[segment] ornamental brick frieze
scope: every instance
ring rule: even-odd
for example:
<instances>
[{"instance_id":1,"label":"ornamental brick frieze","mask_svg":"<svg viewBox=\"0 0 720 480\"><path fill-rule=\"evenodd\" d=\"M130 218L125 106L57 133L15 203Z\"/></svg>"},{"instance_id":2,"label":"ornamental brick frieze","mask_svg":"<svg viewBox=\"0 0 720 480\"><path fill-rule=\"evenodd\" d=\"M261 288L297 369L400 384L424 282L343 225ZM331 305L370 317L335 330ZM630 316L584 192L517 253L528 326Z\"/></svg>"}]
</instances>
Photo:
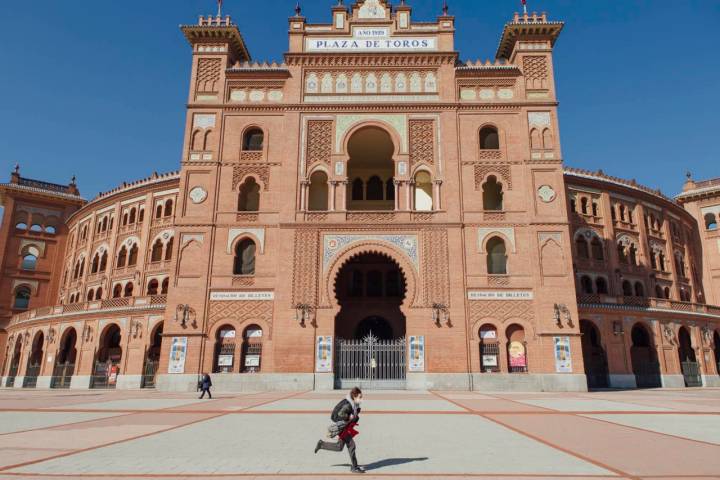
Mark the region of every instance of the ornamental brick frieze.
<instances>
[{"instance_id":1,"label":"ornamental brick frieze","mask_svg":"<svg viewBox=\"0 0 720 480\"><path fill-rule=\"evenodd\" d=\"M425 306L429 306L433 304L438 303L450 306L449 263L449 258L448 237L447 230L433 229L422 232L423 251L422 264L422 268L424 284L424 302Z\"/></svg>"},{"instance_id":2,"label":"ornamental brick frieze","mask_svg":"<svg viewBox=\"0 0 720 480\"><path fill-rule=\"evenodd\" d=\"M425 163L432 165L434 164L435 148L435 122L432 120L409 120L410 164Z\"/></svg>"},{"instance_id":3,"label":"ornamental brick frieze","mask_svg":"<svg viewBox=\"0 0 720 480\"><path fill-rule=\"evenodd\" d=\"M307 124L306 161L305 172L308 172L310 165L320 162L330 166L332 151L332 142L333 122L330 120L309 120Z\"/></svg>"},{"instance_id":4,"label":"ornamental brick frieze","mask_svg":"<svg viewBox=\"0 0 720 480\"><path fill-rule=\"evenodd\" d=\"M318 302L319 255L319 234L317 230L296 230L295 235L293 277L293 305L303 304L316 306Z\"/></svg>"},{"instance_id":5,"label":"ornamental brick frieze","mask_svg":"<svg viewBox=\"0 0 720 480\"><path fill-rule=\"evenodd\" d=\"M484 319L493 319L502 322L513 319L533 320L534 316L534 303L527 301L500 300L494 301L470 301L470 323L472 324Z\"/></svg>"},{"instance_id":6,"label":"ornamental brick frieze","mask_svg":"<svg viewBox=\"0 0 720 480\"><path fill-rule=\"evenodd\" d=\"M500 176L499 180L506 185L508 190L512 190L512 178L510 165L504 164L483 164L474 164L474 171L475 189L480 190L488 175L495 174Z\"/></svg>"},{"instance_id":7,"label":"ornamental brick frieze","mask_svg":"<svg viewBox=\"0 0 720 480\"><path fill-rule=\"evenodd\" d=\"M257 175L264 186L264 190L268 191L270 187L270 167L266 164L244 164L240 165L236 164L233 167L233 189L235 190L247 175Z\"/></svg>"},{"instance_id":8,"label":"ornamental brick frieze","mask_svg":"<svg viewBox=\"0 0 720 480\"><path fill-rule=\"evenodd\" d=\"M367 242L377 242L387 244L405 254L416 269L419 267L419 244L417 235L409 234L391 234L385 235L379 234L328 234L323 236L323 268L326 270L332 260L342 251L346 248L354 244L359 244Z\"/></svg>"},{"instance_id":9,"label":"ornamental brick frieze","mask_svg":"<svg viewBox=\"0 0 720 480\"><path fill-rule=\"evenodd\" d=\"M286 113L284 112L316 113L328 114L333 113L366 113L370 112L387 113L390 108L388 104L368 104L330 103L314 104L310 103L286 104L241 105L236 103L216 104L216 108L221 108L227 113L250 113L265 114L269 112ZM429 101L410 104L393 105L394 112L401 110L407 113L427 113L429 107L434 111L458 111L462 112L479 111L490 114L495 113L520 113L521 107L515 104L505 103L461 103L457 102L443 103ZM206 103L189 104L189 108L208 108Z\"/></svg>"},{"instance_id":10,"label":"ornamental brick frieze","mask_svg":"<svg viewBox=\"0 0 720 480\"><path fill-rule=\"evenodd\" d=\"M356 223L367 223L371 224L382 223L390 223L394 221L396 216L394 213L376 212L360 212L358 213L347 213L346 217L348 221Z\"/></svg>"},{"instance_id":11,"label":"ornamental brick frieze","mask_svg":"<svg viewBox=\"0 0 720 480\"><path fill-rule=\"evenodd\" d=\"M323 67L436 67L449 64L454 65L457 59L457 54L436 53L432 54L423 53L407 54L409 53L400 54L374 53L365 55L336 53L332 55L285 54L285 61L288 66Z\"/></svg>"},{"instance_id":12,"label":"ornamental brick frieze","mask_svg":"<svg viewBox=\"0 0 720 480\"><path fill-rule=\"evenodd\" d=\"M547 58L544 56L528 56L524 58L523 67L523 71L526 81L526 89L544 89L548 88L548 67Z\"/></svg>"},{"instance_id":13,"label":"ornamental brick frieze","mask_svg":"<svg viewBox=\"0 0 720 480\"><path fill-rule=\"evenodd\" d=\"M197 77L196 92L217 93L219 90L219 83L221 71L222 61L221 59L200 59L198 63L196 79Z\"/></svg>"},{"instance_id":14,"label":"ornamental brick frieze","mask_svg":"<svg viewBox=\"0 0 720 480\"><path fill-rule=\"evenodd\" d=\"M264 321L269 327L268 337L272 339L273 321L273 315L274 301L211 301L209 305L208 325L209 329L216 323L220 321L233 320L240 322L260 320Z\"/></svg>"}]
</instances>

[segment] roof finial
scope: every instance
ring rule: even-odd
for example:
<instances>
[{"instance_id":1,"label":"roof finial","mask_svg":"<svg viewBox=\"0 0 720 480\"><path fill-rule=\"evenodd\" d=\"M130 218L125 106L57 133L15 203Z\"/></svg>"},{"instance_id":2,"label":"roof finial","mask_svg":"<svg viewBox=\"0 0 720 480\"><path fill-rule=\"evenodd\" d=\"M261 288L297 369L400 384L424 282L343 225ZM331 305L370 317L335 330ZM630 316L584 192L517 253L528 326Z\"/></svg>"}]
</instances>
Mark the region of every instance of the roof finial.
<instances>
[{"instance_id":1,"label":"roof finial","mask_svg":"<svg viewBox=\"0 0 720 480\"><path fill-rule=\"evenodd\" d=\"M217 16L219 19L222 15L222 12L223 0L217 0L218 5L218 9Z\"/></svg>"},{"instance_id":2,"label":"roof finial","mask_svg":"<svg viewBox=\"0 0 720 480\"><path fill-rule=\"evenodd\" d=\"M692 175L691 171L687 171L686 174L686 176L688 180L692 180Z\"/></svg>"},{"instance_id":3,"label":"roof finial","mask_svg":"<svg viewBox=\"0 0 720 480\"><path fill-rule=\"evenodd\" d=\"M526 15L528 14L527 7L527 0L522 0L523 10L524 15Z\"/></svg>"},{"instance_id":4,"label":"roof finial","mask_svg":"<svg viewBox=\"0 0 720 480\"><path fill-rule=\"evenodd\" d=\"M17 163L15 164L14 173L17 175L19 175L20 171L20 168L19 163Z\"/></svg>"},{"instance_id":5,"label":"roof finial","mask_svg":"<svg viewBox=\"0 0 720 480\"><path fill-rule=\"evenodd\" d=\"M449 7L447 1L448 0L444 0L443 5L443 10L442 8L443 14L443 16L447 16L449 11Z\"/></svg>"},{"instance_id":6,"label":"roof finial","mask_svg":"<svg viewBox=\"0 0 720 480\"><path fill-rule=\"evenodd\" d=\"M298 18L301 14L301 8L299 0L296 2L295 11L296 15Z\"/></svg>"},{"instance_id":7,"label":"roof finial","mask_svg":"<svg viewBox=\"0 0 720 480\"><path fill-rule=\"evenodd\" d=\"M75 175L73 175L71 179L71 181L70 185L75 186L76 184L76 180L77 180Z\"/></svg>"}]
</instances>

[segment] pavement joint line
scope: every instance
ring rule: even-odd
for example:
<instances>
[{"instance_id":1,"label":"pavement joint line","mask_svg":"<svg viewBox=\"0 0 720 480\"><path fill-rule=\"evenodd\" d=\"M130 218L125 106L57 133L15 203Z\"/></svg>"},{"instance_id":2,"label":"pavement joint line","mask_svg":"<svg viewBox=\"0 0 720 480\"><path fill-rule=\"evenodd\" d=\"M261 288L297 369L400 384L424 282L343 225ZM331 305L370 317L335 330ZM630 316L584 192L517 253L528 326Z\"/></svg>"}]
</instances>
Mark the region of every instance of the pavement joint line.
<instances>
[{"instance_id":1,"label":"pavement joint line","mask_svg":"<svg viewBox=\"0 0 720 480\"><path fill-rule=\"evenodd\" d=\"M300 477L317 478L358 477L351 473L240 473L192 474L93 474L89 473L73 474L56 474L42 473L38 474L19 472L9 472L3 474L19 477L66 478L103 478L107 477L120 478L170 478L174 479L191 478L228 478L239 477L262 478L266 477L279 478L296 478ZM378 477L389 478L497 478L529 479L542 478L575 479L579 477L597 479L630 480L630 477L622 477L594 474L583 475L569 474L540 474L484 473L374 473L368 472L363 478L369 479ZM666 477L669 478L692 478L683 476L684 477ZM640 477L632 477L636 480L640 480ZM714 478L712 477L697 477L701 478Z\"/></svg>"},{"instance_id":2,"label":"pavement joint line","mask_svg":"<svg viewBox=\"0 0 720 480\"><path fill-rule=\"evenodd\" d=\"M605 464L599 461L560 446L529 433L523 431L497 419L491 417L486 414L475 414L482 418L499 425L516 433L542 444L604 469L622 477L633 479L638 479L638 477L629 474L623 471ZM452 404L453 401L434 391L432 393L440 398L444 399Z\"/></svg>"},{"instance_id":3,"label":"pavement joint line","mask_svg":"<svg viewBox=\"0 0 720 480\"><path fill-rule=\"evenodd\" d=\"M179 425L175 425L168 428L155 431L98 445L81 449L74 450L61 454L12 465L4 466L0 466L0 471L3 475L9 470L40 463L58 458L62 458L98 449L144 438L168 432L174 430L217 418L227 415L228 413L217 414L206 418L197 419L193 421ZM262 403L256 406L272 403L278 401L289 399L307 392L297 392L284 397L278 398Z\"/></svg>"},{"instance_id":4,"label":"pavement joint line","mask_svg":"<svg viewBox=\"0 0 720 480\"><path fill-rule=\"evenodd\" d=\"M512 399L506 398L498 394L489 394L483 392L482 394L498 400L504 401L521 405L525 407L538 408L544 410L550 411L554 411L552 408L539 406L525 403Z\"/></svg>"},{"instance_id":5,"label":"pavement joint line","mask_svg":"<svg viewBox=\"0 0 720 480\"><path fill-rule=\"evenodd\" d=\"M690 438L668 433L656 431L632 425L628 425L620 423L616 423L609 420L596 418L583 415L579 415L583 418L594 421L605 423L616 427L620 427L647 433L670 437L679 440L688 441L716 447L720 447L720 444Z\"/></svg>"}]
</instances>

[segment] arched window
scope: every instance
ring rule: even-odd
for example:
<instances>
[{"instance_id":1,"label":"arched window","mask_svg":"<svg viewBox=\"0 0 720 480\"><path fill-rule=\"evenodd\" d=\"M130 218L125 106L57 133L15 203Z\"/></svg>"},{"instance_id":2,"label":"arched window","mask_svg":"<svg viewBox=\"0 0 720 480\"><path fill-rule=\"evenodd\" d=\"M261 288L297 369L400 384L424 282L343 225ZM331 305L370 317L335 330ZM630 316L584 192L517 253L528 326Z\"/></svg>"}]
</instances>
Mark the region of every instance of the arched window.
<instances>
[{"instance_id":1,"label":"arched window","mask_svg":"<svg viewBox=\"0 0 720 480\"><path fill-rule=\"evenodd\" d=\"M241 186L238 197L238 211L245 212L255 212L259 210L260 192L260 187L253 177L248 177Z\"/></svg>"},{"instance_id":2,"label":"arched window","mask_svg":"<svg viewBox=\"0 0 720 480\"><path fill-rule=\"evenodd\" d=\"M15 292L13 308L25 310L29 308L29 304L31 295L31 291L29 287L21 286Z\"/></svg>"},{"instance_id":3,"label":"arched window","mask_svg":"<svg viewBox=\"0 0 720 480\"><path fill-rule=\"evenodd\" d=\"M352 194L351 196L352 200L357 201L364 200L364 184L362 179L356 178L352 184Z\"/></svg>"},{"instance_id":4,"label":"arched window","mask_svg":"<svg viewBox=\"0 0 720 480\"><path fill-rule=\"evenodd\" d=\"M492 237L487 244L487 266L488 274L493 275L503 275L507 274L507 259L505 241L498 237Z\"/></svg>"},{"instance_id":5,"label":"arched window","mask_svg":"<svg viewBox=\"0 0 720 480\"><path fill-rule=\"evenodd\" d=\"M163 210L163 206L164 205L160 204L158 206L157 204L155 218L158 219L162 218Z\"/></svg>"},{"instance_id":6,"label":"arched window","mask_svg":"<svg viewBox=\"0 0 720 480\"><path fill-rule=\"evenodd\" d=\"M717 219L716 220L716 215L712 213L709 213L704 216L706 229L710 230L714 230L718 228Z\"/></svg>"},{"instance_id":7,"label":"arched window","mask_svg":"<svg viewBox=\"0 0 720 480\"><path fill-rule=\"evenodd\" d=\"M172 259L174 243L174 237L171 237L167 243L165 247L165 260L168 261Z\"/></svg>"},{"instance_id":8,"label":"arched window","mask_svg":"<svg viewBox=\"0 0 720 480\"><path fill-rule=\"evenodd\" d=\"M30 229L30 231L34 232L39 233L43 232L43 229L41 225L37 224L33 224ZM85 227L84 232L86 237L87 231L87 227Z\"/></svg>"},{"instance_id":9,"label":"arched window","mask_svg":"<svg viewBox=\"0 0 720 480\"><path fill-rule=\"evenodd\" d=\"M634 288L636 298L637 297L645 297L645 292L643 284L640 282L636 282Z\"/></svg>"},{"instance_id":10,"label":"arched window","mask_svg":"<svg viewBox=\"0 0 720 480\"><path fill-rule=\"evenodd\" d=\"M122 295L122 285L120 284L116 284L113 289L113 298L120 298Z\"/></svg>"},{"instance_id":11,"label":"arched window","mask_svg":"<svg viewBox=\"0 0 720 480\"><path fill-rule=\"evenodd\" d=\"M97 273L99 269L100 259L99 253L96 253L93 258L91 265L91 274L93 274Z\"/></svg>"},{"instance_id":12,"label":"arched window","mask_svg":"<svg viewBox=\"0 0 720 480\"><path fill-rule=\"evenodd\" d=\"M627 264L628 262L627 256L626 254L626 250L625 246L621 243L618 243L617 248L619 261L623 264Z\"/></svg>"},{"instance_id":13,"label":"arched window","mask_svg":"<svg viewBox=\"0 0 720 480\"><path fill-rule=\"evenodd\" d=\"M21 265L21 269L25 270L32 271L36 270L38 257L40 252L34 247L30 247L26 249Z\"/></svg>"},{"instance_id":14,"label":"arched window","mask_svg":"<svg viewBox=\"0 0 720 480\"><path fill-rule=\"evenodd\" d=\"M107 231L108 225L108 216L104 217L101 224L101 228L103 232Z\"/></svg>"},{"instance_id":15,"label":"arched window","mask_svg":"<svg viewBox=\"0 0 720 480\"><path fill-rule=\"evenodd\" d=\"M172 216L173 212L173 201L174 200L170 199L166 201L164 211L164 217L168 217Z\"/></svg>"},{"instance_id":16,"label":"arched window","mask_svg":"<svg viewBox=\"0 0 720 480\"><path fill-rule=\"evenodd\" d=\"M553 147L553 138L550 129L544 129L543 132L543 148L546 149L552 149Z\"/></svg>"},{"instance_id":17,"label":"arched window","mask_svg":"<svg viewBox=\"0 0 720 480\"><path fill-rule=\"evenodd\" d=\"M651 267L652 269L656 270L658 269L657 254L655 251L652 251L650 255Z\"/></svg>"},{"instance_id":18,"label":"arched window","mask_svg":"<svg viewBox=\"0 0 720 480\"><path fill-rule=\"evenodd\" d=\"M670 297L670 289L669 287L665 287L664 290L664 297L665 299L669 299Z\"/></svg>"},{"instance_id":19,"label":"arched window","mask_svg":"<svg viewBox=\"0 0 720 480\"><path fill-rule=\"evenodd\" d=\"M152 279L148 284L147 289L147 295L157 295L158 293L159 283L156 279Z\"/></svg>"},{"instance_id":20,"label":"arched window","mask_svg":"<svg viewBox=\"0 0 720 480\"><path fill-rule=\"evenodd\" d=\"M395 200L395 191L394 178L391 178L387 180L386 185L386 199L389 200Z\"/></svg>"},{"instance_id":21,"label":"arched window","mask_svg":"<svg viewBox=\"0 0 720 480\"><path fill-rule=\"evenodd\" d=\"M542 149L542 142L540 132L536 129L532 129L530 133L531 147L531 149L536 150L538 150Z\"/></svg>"},{"instance_id":22,"label":"arched window","mask_svg":"<svg viewBox=\"0 0 720 480\"><path fill-rule=\"evenodd\" d=\"M161 293L162 295L166 295L168 293L169 285L169 278L165 278L162 283L161 286Z\"/></svg>"},{"instance_id":23,"label":"arched window","mask_svg":"<svg viewBox=\"0 0 720 480\"><path fill-rule=\"evenodd\" d=\"M100 262L99 271L102 272L106 271L107 268L108 254L106 250L102 255Z\"/></svg>"},{"instance_id":24,"label":"arched window","mask_svg":"<svg viewBox=\"0 0 720 480\"><path fill-rule=\"evenodd\" d=\"M134 287L134 286L133 282L129 282L125 285L124 292L124 297L131 297L133 293Z\"/></svg>"},{"instance_id":25,"label":"arched window","mask_svg":"<svg viewBox=\"0 0 720 480\"><path fill-rule=\"evenodd\" d=\"M623 295L629 297L633 296L633 290L632 285L629 281L625 280L622 284Z\"/></svg>"},{"instance_id":26,"label":"arched window","mask_svg":"<svg viewBox=\"0 0 720 480\"><path fill-rule=\"evenodd\" d=\"M497 180L496 176L489 176L487 180L483 185L483 209L487 211L499 211L503 210L503 194L502 185Z\"/></svg>"},{"instance_id":27,"label":"arched window","mask_svg":"<svg viewBox=\"0 0 720 480\"><path fill-rule=\"evenodd\" d=\"M575 242L578 257L582 259L589 259L589 251L587 242L585 238L581 235L577 235Z\"/></svg>"},{"instance_id":28,"label":"arched window","mask_svg":"<svg viewBox=\"0 0 720 480\"><path fill-rule=\"evenodd\" d=\"M328 211L328 178L326 172L319 170L312 174L310 178L309 191L308 210L313 211Z\"/></svg>"},{"instance_id":29,"label":"arched window","mask_svg":"<svg viewBox=\"0 0 720 480\"><path fill-rule=\"evenodd\" d=\"M383 276L381 272L377 271L370 271L367 275L366 293L368 297L381 297L383 294Z\"/></svg>"},{"instance_id":30,"label":"arched window","mask_svg":"<svg viewBox=\"0 0 720 480\"><path fill-rule=\"evenodd\" d=\"M588 200L586 197L582 197L584 198L581 198L581 213L586 214L588 214Z\"/></svg>"},{"instance_id":31,"label":"arched window","mask_svg":"<svg viewBox=\"0 0 720 480\"><path fill-rule=\"evenodd\" d=\"M638 266L637 251L635 244L631 244L629 248L629 261L631 266Z\"/></svg>"},{"instance_id":32,"label":"arched window","mask_svg":"<svg viewBox=\"0 0 720 480\"><path fill-rule=\"evenodd\" d=\"M138 250L139 250L137 244L133 244L130 250L128 258L128 266L133 266L137 264Z\"/></svg>"},{"instance_id":33,"label":"arched window","mask_svg":"<svg viewBox=\"0 0 720 480\"><path fill-rule=\"evenodd\" d=\"M364 290L364 273L360 270L353 270L351 277L351 281L349 291L349 296L354 297L362 297Z\"/></svg>"},{"instance_id":34,"label":"arched window","mask_svg":"<svg viewBox=\"0 0 720 480\"><path fill-rule=\"evenodd\" d=\"M375 200L375 201L384 199L383 192L384 189L382 180L377 176L372 176L368 181L367 186L367 190L366 199L369 200Z\"/></svg>"},{"instance_id":35,"label":"arched window","mask_svg":"<svg viewBox=\"0 0 720 480\"><path fill-rule=\"evenodd\" d=\"M90 289L87 293L86 300L88 302L92 301L94 298L94 289Z\"/></svg>"},{"instance_id":36,"label":"arched window","mask_svg":"<svg viewBox=\"0 0 720 480\"><path fill-rule=\"evenodd\" d=\"M252 128L245 132L243 140L243 151L260 151L263 149L264 139L264 134L262 130L258 128Z\"/></svg>"},{"instance_id":37,"label":"arched window","mask_svg":"<svg viewBox=\"0 0 720 480\"><path fill-rule=\"evenodd\" d=\"M507 348L508 358L509 373L524 373L528 371L527 358L527 345L524 330L522 326L515 324L511 324L506 331L506 336L508 340Z\"/></svg>"},{"instance_id":38,"label":"arched window","mask_svg":"<svg viewBox=\"0 0 720 480\"><path fill-rule=\"evenodd\" d=\"M98 287L97 291L96 289L95 300L101 300L102 298L103 291L102 287Z\"/></svg>"},{"instance_id":39,"label":"arched window","mask_svg":"<svg viewBox=\"0 0 720 480\"><path fill-rule=\"evenodd\" d=\"M593 283L590 277L586 276L582 276L581 279L581 292L584 294L593 294Z\"/></svg>"},{"instance_id":40,"label":"arched window","mask_svg":"<svg viewBox=\"0 0 720 480\"><path fill-rule=\"evenodd\" d=\"M656 285L655 290L655 292L656 298L660 298L660 299L664 298L662 287L660 285Z\"/></svg>"},{"instance_id":41,"label":"arched window","mask_svg":"<svg viewBox=\"0 0 720 480\"><path fill-rule=\"evenodd\" d=\"M662 272L668 271L666 269L666 266L667 268L665 254L661 252L660 252L658 256L659 265Z\"/></svg>"},{"instance_id":42,"label":"arched window","mask_svg":"<svg viewBox=\"0 0 720 480\"><path fill-rule=\"evenodd\" d=\"M151 253L151 262L158 262L162 261L163 245L162 241L158 238L153 245Z\"/></svg>"},{"instance_id":43,"label":"arched window","mask_svg":"<svg viewBox=\"0 0 720 480\"><path fill-rule=\"evenodd\" d=\"M256 243L249 239L245 239L237 244L235 252L234 266L233 273L236 275L255 275Z\"/></svg>"},{"instance_id":44,"label":"arched window","mask_svg":"<svg viewBox=\"0 0 720 480\"><path fill-rule=\"evenodd\" d=\"M433 211L433 204L432 181L431 177L426 171L420 171L415 176L415 202L414 209L417 211Z\"/></svg>"},{"instance_id":45,"label":"arched window","mask_svg":"<svg viewBox=\"0 0 720 480\"><path fill-rule=\"evenodd\" d=\"M214 371L218 373L227 373L233 370L235 352L236 338L236 329L230 325L224 325L217 330L215 350L215 362Z\"/></svg>"},{"instance_id":46,"label":"arched window","mask_svg":"<svg viewBox=\"0 0 720 480\"><path fill-rule=\"evenodd\" d=\"M609 292L608 288L608 284L605 278L603 277L598 277L596 280L596 293L601 294L605 294L606 296Z\"/></svg>"},{"instance_id":47,"label":"arched window","mask_svg":"<svg viewBox=\"0 0 720 480\"><path fill-rule=\"evenodd\" d=\"M591 242L592 258L596 261L604 261L604 251L602 241L598 237L594 237Z\"/></svg>"},{"instance_id":48,"label":"arched window","mask_svg":"<svg viewBox=\"0 0 720 480\"><path fill-rule=\"evenodd\" d=\"M261 371L262 359L263 330L257 325L251 325L246 328L243 334L243 342L241 351L242 355L241 366L241 373L256 373Z\"/></svg>"},{"instance_id":49,"label":"arched window","mask_svg":"<svg viewBox=\"0 0 720 480\"><path fill-rule=\"evenodd\" d=\"M596 217L600 216L599 215L599 207L597 203L596 202L592 202L592 215Z\"/></svg>"},{"instance_id":50,"label":"arched window","mask_svg":"<svg viewBox=\"0 0 720 480\"><path fill-rule=\"evenodd\" d=\"M23 222L21 222L16 224L15 228L19 230L27 230L27 224Z\"/></svg>"},{"instance_id":51,"label":"arched window","mask_svg":"<svg viewBox=\"0 0 720 480\"><path fill-rule=\"evenodd\" d=\"M129 224L134 224L136 221L136 209L134 208L133 207L130 211L128 220Z\"/></svg>"},{"instance_id":52,"label":"arched window","mask_svg":"<svg viewBox=\"0 0 720 480\"><path fill-rule=\"evenodd\" d=\"M480 148L484 150L497 150L500 148L499 143L499 138L498 131L495 127L489 126L484 126L480 131Z\"/></svg>"},{"instance_id":53,"label":"arched window","mask_svg":"<svg viewBox=\"0 0 720 480\"><path fill-rule=\"evenodd\" d=\"M675 257L676 263L676 268L677 272L681 277L685 277L686 275L686 271L685 266L684 259L681 253L676 253Z\"/></svg>"},{"instance_id":54,"label":"arched window","mask_svg":"<svg viewBox=\"0 0 720 480\"><path fill-rule=\"evenodd\" d=\"M626 208L623 204L619 204L618 209L619 207L619 212L620 220L624 222L626 221Z\"/></svg>"},{"instance_id":55,"label":"arched window","mask_svg":"<svg viewBox=\"0 0 720 480\"><path fill-rule=\"evenodd\" d=\"M139 210L138 223L142 223L144 220L144 212L145 212L144 208L142 208Z\"/></svg>"},{"instance_id":56,"label":"arched window","mask_svg":"<svg viewBox=\"0 0 720 480\"><path fill-rule=\"evenodd\" d=\"M123 215L122 221L122 225L124 226L128 224L129 220L129 217L127 212L126 211Z\"/></svg>"},{"instance_id":57,"label":"arched window","mask_svg":"<svg viewBox=\"0 0 720 480\"><path fill-rule=\"evenodd\" d=\"M577 213L577 204L575 198L571 198L570 201L570 208L571 212L576 213Z\"/></svg>"}]
</instances>

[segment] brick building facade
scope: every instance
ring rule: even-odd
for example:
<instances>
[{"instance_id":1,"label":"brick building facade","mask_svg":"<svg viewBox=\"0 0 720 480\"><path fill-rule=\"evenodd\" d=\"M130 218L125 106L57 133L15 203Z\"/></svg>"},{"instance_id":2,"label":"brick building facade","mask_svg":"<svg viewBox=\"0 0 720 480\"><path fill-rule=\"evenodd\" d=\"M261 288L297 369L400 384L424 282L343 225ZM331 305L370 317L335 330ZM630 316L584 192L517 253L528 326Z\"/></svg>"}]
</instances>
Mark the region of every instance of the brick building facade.
<instances>
[{"instance_id":1,"label":"brick building facade","mask_svg":"<svg viewBox=\"0 0 720 480\"><path fill-rule=\"evenodd\" d=\"M390 6L382 0L368 0L331 7L331 24L309 24L299 10L289 20L289 49L281 63L252 63L245 41L229 17L206 17L181 29L192 48L192 69L181 171L124 185L85 204L72 184L62 197L45 183L37 186L43 207L59 209L52 271L39 248L45 234L17 227L23 198L14 185L33 182L16 175L2 189L6 213L0 234L5 278L12 278L3 302L5 350L2 386L24 386L195 389L198 372L216 372L214 384L224 390L332 388L356 383L379 388L582 390L591 387L719 385L720 308L708 305L719 286L711 270L718 257L696 220L713 202L686 210L670 198L629 181L563 167L553 69L553 47L564 25L541 15L517 15L504 27L495 61L460 61L454 46L455 19L446 11L433 22L415 22L409 5ZM36 268L22 268L29 251L38 259ZM32 287L36 277L48 282L44 289Z\"/></svg>"}]
</instances>

